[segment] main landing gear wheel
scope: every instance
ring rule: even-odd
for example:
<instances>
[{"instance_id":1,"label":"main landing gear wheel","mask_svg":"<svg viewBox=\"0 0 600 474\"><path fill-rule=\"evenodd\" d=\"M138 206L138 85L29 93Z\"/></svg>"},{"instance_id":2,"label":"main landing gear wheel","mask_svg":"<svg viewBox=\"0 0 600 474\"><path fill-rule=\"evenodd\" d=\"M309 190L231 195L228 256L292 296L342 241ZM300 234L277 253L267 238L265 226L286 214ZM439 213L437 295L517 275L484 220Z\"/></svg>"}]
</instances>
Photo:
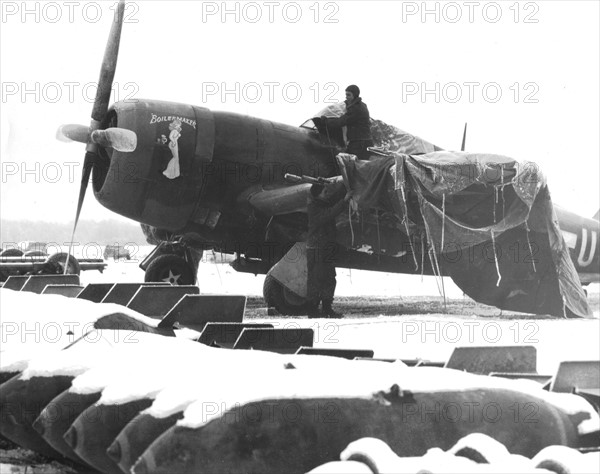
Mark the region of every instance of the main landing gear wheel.
<instances>
[{"instance_id":1,"label":"main landing gear wheel","mask_svg":"<svg viewBox=\"0 0 600 474\"><path fill-rule=\"evenodd\" d=\"M68 254L63 252L61 252L52 255L46 260L43 273L50 273L63 274ZM81 271L80 265L77 259L71 255L69 257L66 274L80 275Z\"/></svg>"},{"instance_id":2,"label":"main landing gear wheel","mask_svg":"<svg viewBox=\"0 0 600 474\"><path fill-rule=\"evenodd\" d=\"M23 252L21 250L14 248L8 248L10 249L6 249L1 252L0 253L0 257L18 257L23 256Z\"/></svg>"},{"instance_id":3,"label":"main landing gear wheel","mask_svg":"<svg viewBox=\"0 0 600 474\"><path fill-rule=\"evenodd\" d=\"M193 285L196 281L193 268L180 256L168 255L161 255L152 260L148 266L145 273L145 282L168 282L174 285Z\"/></svg>"},{"instance_id":4,"label":"main landing gear wheel","mask_svg":"<svg viewBox=\"0 0 600 474\"><path fill-rule=\"evenodd\" d=\"M309 305L305 298L299 296L286 288L272 276L267 274L264 281L263 288L263 295L268 307L273 307L280 313L284 315L306 315L309 309Z\"/></svg>"},{"instance_id":5,"label":"main landing gear wheel","mask_svg":"<svg viewBox=\"0 0 600 474\"><path fill-rule=\"evenodd\" d=\"M14 248L10 248L4 250L0 252L0 257L19 257L23 256L23 252L19 249ZM10 275L10 271L4 271L0 270L0 281L6 281Z\"/></svg>"}]
</instances>

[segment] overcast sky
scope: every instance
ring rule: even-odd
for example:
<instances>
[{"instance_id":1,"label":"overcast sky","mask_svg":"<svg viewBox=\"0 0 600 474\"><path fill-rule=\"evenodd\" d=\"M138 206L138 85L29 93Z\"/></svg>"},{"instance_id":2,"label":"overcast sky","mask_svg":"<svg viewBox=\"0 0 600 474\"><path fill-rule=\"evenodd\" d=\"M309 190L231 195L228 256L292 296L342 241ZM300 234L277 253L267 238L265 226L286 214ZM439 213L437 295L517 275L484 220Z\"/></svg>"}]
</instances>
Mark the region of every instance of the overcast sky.
<instances>
[{"instance_id":1,"label":"overcast sky","mask_svg":"<svg viewBox=\"0 0 600 474\"><path fill-rule=\"evenodd\" d=\"M496 153L537 162L546 174L555 203L590 217L599 208L599 3L595 1L481 2L375 2L371 1L303 2L228 2L225 8L223 2L128 2L113 99L149 98L194 104L216 110L228 110L298 126L332 100L342 100L347 84L358 84L372 115L448 149L459 149L464 122L468 122L467 151ZM1 159L2 163L1 218L6 219L25 217L38 220L68 221L73 218L85 145L56 142L55 131L62 122L88 124L98 74L115 2L1 2ZM90 189L83 213L85 219L117 217L97 204Z\"/></svg>"}]
</instances>

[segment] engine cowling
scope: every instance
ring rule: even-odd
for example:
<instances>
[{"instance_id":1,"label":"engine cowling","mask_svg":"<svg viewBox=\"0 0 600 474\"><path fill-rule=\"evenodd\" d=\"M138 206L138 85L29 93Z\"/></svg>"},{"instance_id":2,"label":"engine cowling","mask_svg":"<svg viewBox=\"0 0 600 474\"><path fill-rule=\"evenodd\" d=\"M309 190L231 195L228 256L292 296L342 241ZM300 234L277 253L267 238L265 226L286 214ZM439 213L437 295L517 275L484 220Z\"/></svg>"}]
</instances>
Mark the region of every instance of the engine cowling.
<instances>
[{"instance_id":1,"label":"engine cowling","mask_svg":"<svg viewBox=\"0 0 600 474\"><path fill-rule=\"evenodd\" d=\"M207 109L190 105L158 101L136 100L119 102L113 105L102 128L117 126L134 131L137 135L137 147L134 152L124 153L109 149L101 149L99 162L94 166L93 185L95 196L101 204L114 212L140 222L175 232L183 228L195 210L202 191L203 169L212 162L215 137L214 115Z\"/></svg>"}]
</instances>

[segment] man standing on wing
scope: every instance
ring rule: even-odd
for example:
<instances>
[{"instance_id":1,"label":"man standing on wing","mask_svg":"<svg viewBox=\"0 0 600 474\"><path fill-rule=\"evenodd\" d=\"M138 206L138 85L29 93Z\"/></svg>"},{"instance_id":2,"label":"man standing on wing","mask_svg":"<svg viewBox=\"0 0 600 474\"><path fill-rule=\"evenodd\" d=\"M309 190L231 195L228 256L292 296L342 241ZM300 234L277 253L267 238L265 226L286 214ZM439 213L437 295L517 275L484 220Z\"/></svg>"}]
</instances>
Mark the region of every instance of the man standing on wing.
<instances>
[{"instance_id":1,"label":"man standing on wing","mask_svg":"<svg viewBox=\"0 0 600 474\"><path fill-rule=\"evenodd\" d=\"M368 160L369 156L368 147L374 146L371 134L370 125L370 115L367 106L362 100L360 96L360 89L355 85L350 85L345 89L346 97L346 112L341 117L333 118L321 117L326 127L333 128L347 126L347 138L348 144L345 152L356 155L359 160Z\"/></svg>"},{"instance_id":2,"label":"man standing on wing","mask_svg":"<svg viewBox=\"0 0 600 474\"><path fill-rule=\"evenodd\" d=\"M336 284L335 258L338 248L336 241L336 230L335 217L347 208L347 203L353 194L349 190L345 197L335 201L335 196L340 189L337 185L312 185L308 206L307 271L307 289L310 306L308 313L309 317L319 317L318 307L322 301L323 316L334 318L339 318L344 316L333 310L332 306Z\"/></svg>"}]
</instances>

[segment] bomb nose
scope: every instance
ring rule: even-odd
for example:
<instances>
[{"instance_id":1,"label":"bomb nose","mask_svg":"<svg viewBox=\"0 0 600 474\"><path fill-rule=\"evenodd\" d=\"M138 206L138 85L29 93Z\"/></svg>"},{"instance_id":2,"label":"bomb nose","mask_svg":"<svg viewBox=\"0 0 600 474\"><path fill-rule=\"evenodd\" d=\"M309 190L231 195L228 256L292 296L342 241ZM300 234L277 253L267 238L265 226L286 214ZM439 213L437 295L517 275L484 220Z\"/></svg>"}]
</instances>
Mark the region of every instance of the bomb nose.
<instances>
[{"instance_id":1,"label":"bomb nose","mask_svg":"<svg viewBox=\"0 0 600 474\"><path fill-rule=\"evenodd\" d=\"M145 460L142 457L135 465L132 469L133 474L147 474L150 472L147 465Z\"/></svg>"},{"instance_id":2,"label":"bomb nose","mask_svg":"<svg viewBox=\"0 0 600 474\"><path fill-rule=\"evenodd\" d=\"M107 454L114 462L118 464L121 460L122 453L121 444L118 440L115 440L109 447L107 450Z\"/></svg>"},{"instance_id":3,"label":"bomb nose","mask_svg":"<svg viewBox=\"0 0 600 474\"><path fill-rule=\"evenodd\" d=\"M66 433L65 432L64 439L65 441L74 451L77 445L77 429L73 426L72 425Z\"/></svg>"},{"instance_id":4,"label":"bomb nose","mask_svg":"<svg viewBox=\"0 0 600 474\"><path fill-rule=\"evenodd\" d=\"M33 428L42 436L44 435L45 431L45 424L43 419L41 416L36 419L32 425Z\"/></svg>"},{"instance_id":5,"label":"bomb nose","mask_svg":"<svg viewBox=\"0 0 600 474\"><path fill-rule=\"evenodd\" d=\"M16 418L15 415L7 410L3 410L4 412L2 415L2 425L0 425L0 427L12 427L17 426L19 423ZM4 434L2 429L0 428L0 434Z\"/></svg>"}]
</instances>

